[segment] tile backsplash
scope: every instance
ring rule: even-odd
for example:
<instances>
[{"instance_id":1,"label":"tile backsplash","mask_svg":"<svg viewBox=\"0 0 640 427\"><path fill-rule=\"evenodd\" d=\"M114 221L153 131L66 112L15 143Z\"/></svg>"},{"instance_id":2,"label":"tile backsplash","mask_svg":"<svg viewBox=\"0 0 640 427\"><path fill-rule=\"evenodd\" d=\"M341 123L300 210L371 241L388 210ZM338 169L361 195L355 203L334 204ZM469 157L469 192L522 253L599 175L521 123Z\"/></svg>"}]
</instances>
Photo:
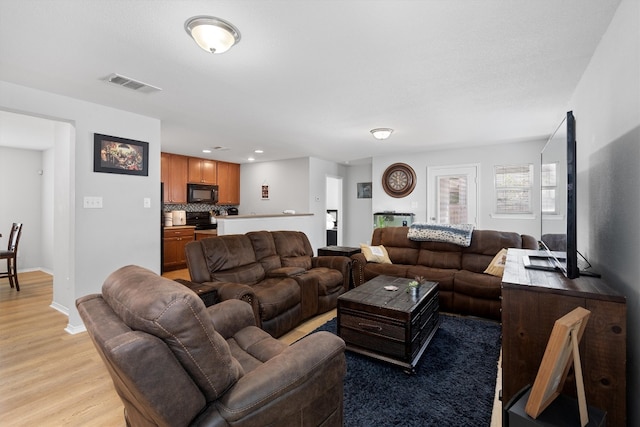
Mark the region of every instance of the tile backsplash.
<instances>
[{"instance_id":1,"label":"tile backsplash","mask_svg":"<svg viewBox=\"0 0 640 427\"><path fill-rule=\"evenodd\" d=\"M232 205L215 205L199 203L192 203L190 204L163 204L163 212L168 212L176 210L183 210L187 212L202 212L211 211L218 212L222 209L226 210L231 207L236 207Z\"/></svg>"}]
</instances>

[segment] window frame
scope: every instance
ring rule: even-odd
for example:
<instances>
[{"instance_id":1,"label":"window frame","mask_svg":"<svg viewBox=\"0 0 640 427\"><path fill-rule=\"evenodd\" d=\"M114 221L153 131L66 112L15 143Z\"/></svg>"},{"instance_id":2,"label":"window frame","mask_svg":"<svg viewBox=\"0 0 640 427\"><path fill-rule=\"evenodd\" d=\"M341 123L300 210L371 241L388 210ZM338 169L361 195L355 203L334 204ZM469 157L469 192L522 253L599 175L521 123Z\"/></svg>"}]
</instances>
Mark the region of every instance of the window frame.
<instances>
[{"instance_id":1,"label":"window frame","mask_svg":"<svg viewBox=\"0 0 640 427\"><path fill-rule=\"evenodd\" d=\"M493 178L494 190L493 209L492 218L535 218L533 207L534 168L533 163L524 163L522 164L506 164L494 165ZM507 196L509 191L513 191L526 194L526 205L525 209L514 210L508 209L500 209L501 205L516 207L523 204L522 202L505 203L500 196L501 192ZM509 175L508 169L514 169L512 175L521 174L529 174L524 183L526 185L515 185L511 183L518 180L516 176L511 180L502 177L501 182L510 181L511 185L499 183L499 176Z\"/></svg>"}]
</instances>

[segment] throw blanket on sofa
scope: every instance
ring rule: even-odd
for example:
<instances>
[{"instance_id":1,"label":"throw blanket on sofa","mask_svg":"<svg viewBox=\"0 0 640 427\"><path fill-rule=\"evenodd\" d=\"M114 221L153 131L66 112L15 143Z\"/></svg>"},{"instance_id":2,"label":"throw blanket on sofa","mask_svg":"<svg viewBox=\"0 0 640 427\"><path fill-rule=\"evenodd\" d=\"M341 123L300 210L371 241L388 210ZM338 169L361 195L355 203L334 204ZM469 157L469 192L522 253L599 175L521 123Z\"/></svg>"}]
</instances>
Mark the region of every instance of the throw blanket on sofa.
<instances>
[{"instance_id":1,"label":"throw blanket on sofa","mask_svg":"<svg viewBox=\"0 0 640 427\"><path fill-rule=\"evenodd\" d=\"M470 246L472 234L474 228L474 224L444 224L422 223L413 223L408 230L407 238L414 241L432 241L450 243L465 247Z\"/></svg>"}]
</instances>

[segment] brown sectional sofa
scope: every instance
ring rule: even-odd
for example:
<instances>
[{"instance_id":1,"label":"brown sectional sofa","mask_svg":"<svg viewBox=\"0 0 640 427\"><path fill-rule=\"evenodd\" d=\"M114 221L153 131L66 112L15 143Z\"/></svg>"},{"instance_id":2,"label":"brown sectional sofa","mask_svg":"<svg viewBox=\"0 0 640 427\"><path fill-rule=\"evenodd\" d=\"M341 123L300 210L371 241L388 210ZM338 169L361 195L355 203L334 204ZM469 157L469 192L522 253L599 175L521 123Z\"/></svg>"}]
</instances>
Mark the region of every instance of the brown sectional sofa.
<instances>
[{"instance_id":1,"label":"brown sectional sofa","mask_svg":"<svg viewBox=\"0 0 640 427\"><path fill-rule=\"evenodd\" d=\"M409 240L407 236L409 227L389 227L374 229L371 246L383 245L387 251L392 264L384 264L368 262L363 254L352 255L354 282L357 286L379 275L413 278L419 276L439 283L440 310L447 312L478 316L496 320L500 320L501 296L501 278L483 273L498 252L504 248L538 249L537 240L532 236L509 232L486 230L473 230L470 247L464 247L449 243Z\"/></svg>"},{"instance_id":2,"label":"brown sectional sofa","mask_svg":"<svg viewBox=\"0 0 640 427\"><path fill-rule=\"evenodd\" d=\"M240 235L227 235L203 239L187 244L185 249L188 267L192 282L216 289L221 300L242 299L252 304L257 324L274 337L278 337L294 328L304 320L336 307L338 296L348 290L350 275L350 258L341 256L314 257L310 242L304 233L296 231L255 231Z\"/></svg>"}]
</instances>

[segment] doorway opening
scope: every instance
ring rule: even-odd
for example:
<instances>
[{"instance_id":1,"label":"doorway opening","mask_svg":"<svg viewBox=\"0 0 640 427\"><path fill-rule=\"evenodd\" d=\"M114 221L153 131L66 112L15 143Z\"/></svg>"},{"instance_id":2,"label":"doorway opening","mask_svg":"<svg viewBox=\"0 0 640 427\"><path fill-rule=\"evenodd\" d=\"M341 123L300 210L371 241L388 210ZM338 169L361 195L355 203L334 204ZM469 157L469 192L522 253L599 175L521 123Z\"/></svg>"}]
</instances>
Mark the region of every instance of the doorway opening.
<instances>
[{"instance_id":1,"label":"doorway opening","mask_svg":"<svg viewBox=\"0 0 640 427\"><path fill-rule=\"evenodd\" d=\"M430 222L441 224L477 224L478 172L479 165L464 165L427 167L427 214Z\"/></svg>"},{"instance_id":2,"label":"doorway opening","mask_svg":"<svg viewBox=\"0 0 640 427\"><path fill-rule=\"evenodd\" d=\"M325 208L326 214L326 238L325 242L327 246L334 245L341 246L343 239L343 206L342 201L343 185L343 181L342 177L326 176L326 204Z\"/></svg>"}]
</instances>

